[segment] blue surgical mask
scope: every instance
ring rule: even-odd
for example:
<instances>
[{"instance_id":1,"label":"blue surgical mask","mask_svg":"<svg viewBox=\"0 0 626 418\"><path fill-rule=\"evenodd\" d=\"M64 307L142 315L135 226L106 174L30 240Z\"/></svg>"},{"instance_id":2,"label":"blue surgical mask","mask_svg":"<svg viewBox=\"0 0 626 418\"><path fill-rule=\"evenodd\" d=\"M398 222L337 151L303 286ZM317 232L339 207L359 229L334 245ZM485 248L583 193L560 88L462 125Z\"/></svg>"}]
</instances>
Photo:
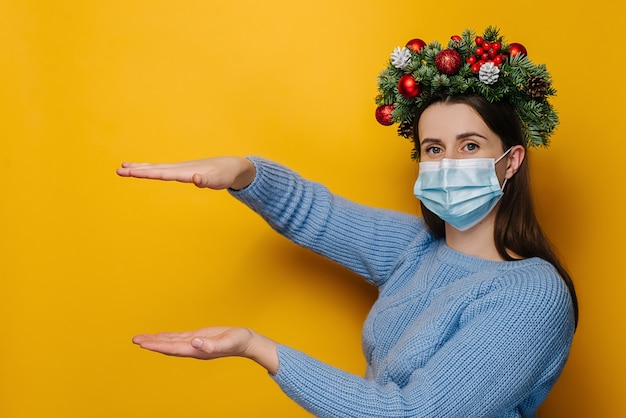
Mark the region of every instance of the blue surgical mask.
<instances>
[{"instance_id":1,"label":"blue surgical mask","mask_svg":"<svg viewBox=\"0 0 626 418\"><path fill-rule=\"evenodd\" d=\"M465 231L478 223L486 217L496 205L503 194L506 179L501 187L495 171L495 165L509 153L510 149L497 159L489 158L451 159L446 158L433 162L420 162L419 167L419 175L414 187L414 194L430 211L458 230Z\"/></svg>"}]
</instances>

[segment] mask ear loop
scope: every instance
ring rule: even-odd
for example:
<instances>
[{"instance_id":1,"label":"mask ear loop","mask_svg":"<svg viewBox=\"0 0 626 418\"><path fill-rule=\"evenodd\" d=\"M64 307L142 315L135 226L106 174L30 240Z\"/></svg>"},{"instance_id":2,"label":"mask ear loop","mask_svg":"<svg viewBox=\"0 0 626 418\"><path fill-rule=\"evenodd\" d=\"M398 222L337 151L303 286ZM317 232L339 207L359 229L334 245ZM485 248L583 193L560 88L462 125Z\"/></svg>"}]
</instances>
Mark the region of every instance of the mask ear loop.
<instances>
[{"instance_id":1,"label":"mask ear loop","mask_svg":"<svg viewBox=\"0 0 626 418\"><path fill-rule=\"evenodd\" d=\"M494 165L498 163L501 160L511 151L512 147L508 149L496 160L495 159Z\"/></svg>"},{"instance_id":2,"label":"mask ear loop","mask_svg":"<svg viewBox=\"0 0 626 418\"><path fill-rule=\"evenodd\" d=\"M500 161L511 151L512 147L508 149L494 162L494 166ZM508 180L509 179L505 178L503 183L501 187L501 191L503 192Z\"/></svg>"}]
</instances>

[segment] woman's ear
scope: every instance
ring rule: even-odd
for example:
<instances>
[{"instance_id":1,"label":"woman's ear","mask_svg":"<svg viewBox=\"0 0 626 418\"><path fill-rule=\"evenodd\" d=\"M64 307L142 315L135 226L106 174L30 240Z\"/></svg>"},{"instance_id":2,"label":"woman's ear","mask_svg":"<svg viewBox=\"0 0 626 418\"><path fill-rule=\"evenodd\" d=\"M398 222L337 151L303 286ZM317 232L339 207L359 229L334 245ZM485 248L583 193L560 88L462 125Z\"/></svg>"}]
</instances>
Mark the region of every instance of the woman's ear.
<instances>
[{"instance_id":1,"label":"woman's ear","mask_svg":"<svg viewBox=\"0 0 626 418\"><path fill-rule=\"evenodd\" d=\"M505 179L510 179L519 169L525 157L526 149L521 145L517 145L512 147L509 153L507 160L507 166L505 174Z\"/></svg>"}]
</instances>

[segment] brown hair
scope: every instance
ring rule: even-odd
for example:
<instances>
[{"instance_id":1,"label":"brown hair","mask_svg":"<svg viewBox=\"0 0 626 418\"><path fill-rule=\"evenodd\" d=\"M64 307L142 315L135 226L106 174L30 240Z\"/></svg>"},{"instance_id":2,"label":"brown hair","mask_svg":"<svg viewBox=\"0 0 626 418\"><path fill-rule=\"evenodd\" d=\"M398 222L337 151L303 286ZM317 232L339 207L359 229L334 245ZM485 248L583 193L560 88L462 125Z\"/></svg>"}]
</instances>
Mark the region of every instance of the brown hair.
<instances>
[{"instance_id":1,"label":"brown hair","mask_svg":"<svg viewBox=\"0 0 626 418\"><path fill-rule=\"evenodd\" d=\"M494 240L498 252L506 260L513 261L510 251L524 258L539 257L551 263L556 269L567 286L573 303L576 325L578 321L578 306L576 293L572 279L554 252L550 243L544 234L535 215L530 187L528 164L525 158L515 175L507 181L506 191L501 198L497 210L494 231ZM420 151L418 129L418 124L423 111L433 103L456 104L466 104L475 110L487 125L502 141L504 151L516 145L526 146L521 122L512 105L506 101L492 103L478 95L459 95L457 96L436 96L423 105L417 113L413 125L416 155L419 159ZM445 236L444 221L421 204L422 214L427 226L436 237L441 238Z\"/></svg>"}]
</instances>

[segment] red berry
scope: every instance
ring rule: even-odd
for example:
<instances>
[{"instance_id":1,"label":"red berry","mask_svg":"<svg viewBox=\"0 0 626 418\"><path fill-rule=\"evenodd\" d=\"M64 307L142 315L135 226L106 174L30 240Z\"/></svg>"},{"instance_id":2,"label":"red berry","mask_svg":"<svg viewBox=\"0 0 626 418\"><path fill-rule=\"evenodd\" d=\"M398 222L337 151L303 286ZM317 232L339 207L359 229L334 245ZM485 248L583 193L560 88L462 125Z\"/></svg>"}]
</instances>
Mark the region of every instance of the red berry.
<instances>
[{"instance_id":1,"label":"red berry","mask_svg":"<svg viewBox=\"0 0 626 418\"><path fill-rule=\"evenodd\" d=\"M483 42L483 44L481 45L484 50L488 50L491 46L491 43L487 42Z\"/></svg>"},{"instance_id":2,"label":"red berry","mask_svg":"<svg viewBox=\"0 0 626 418\"><path fill-rule=\"evenodd\" d=\"M498 55L493 58L493 63L497 65L499 65L503 62L502 55Z\"/></svg>"},{"instance_id":3,"label":"red berry","mask_svg":"<svg viewBox=\"0 0 626 418\"><path fill-rule=\"evenodd\" d=\"M482 47L477 47L479 48L476 48L475 52L476 56L481 56L483 54L484 50Z\"/></svg>"},{"instance_id":4,"label":"red berry","mask_svg":"<svg viewBox=\"0 0 626 418\"><path fill-rule=\"evenodd\" d=\"M469 56L466 60L466 62L470 64L474 64L476 61L476 57L474 56Z\"/></svg>"},{"instance_id":5,"label":"red berry","mask_svg":"<svg viewBox=\"0 0 626 418\"><path fill-rule=\"evenodd\" d=\"M498 54L497 50L494 48L492 47L487 51L489 58L494 59Z\"/></svg>"},{"instance_id":6,"label":"red berry","mask_svg":"<svg viewBox=\"0 0 626 418\"><path fill-rule=\"evenodd\" d=\"M473 73L478 73L480 69L481 65L479 62L477 62L472 65L471 69Z\"/></svg>"},{"instance_id":7,"label":"red berry","mask_svg":"<svg viewBox=\"0 0 626 418\"><path fill-rule=\"evenodd\" d=\"M496 41L492 43L492 47L497 51L500 51L502 46L502 44L501 43Z\"/></svg>"},{"instance_id":8,"label":"red berry","mask_svg":"<svg viewBox=\"0 0 626 418\"><path fill-rule=\"evenodd\" d=\"M476 45L480 45L479 46L483 44L483 38L481 36L477 36L475 39L475 41Z\"/></svg>"},{"instance_id":9,"label":"red berry","mask_svg":"<svg viewBox=\"0 0 626 418\"><path fill-rule=\"evenodd\" d=\"M486 61L490 58L488 53L487 52L483 52L480 57L482 60Z\"/></svg>"},{"instance_id":10,"label":"red berry","mask_svg":"<svg viewBox=\"0 0 626 418\"><path fill-rule=\"evenodd\" d=\"M451 40L456 41L460 41L462 40L461 36L457 35L453 35L452 37L451 35Z\"/></svg>"}]
</instances>

